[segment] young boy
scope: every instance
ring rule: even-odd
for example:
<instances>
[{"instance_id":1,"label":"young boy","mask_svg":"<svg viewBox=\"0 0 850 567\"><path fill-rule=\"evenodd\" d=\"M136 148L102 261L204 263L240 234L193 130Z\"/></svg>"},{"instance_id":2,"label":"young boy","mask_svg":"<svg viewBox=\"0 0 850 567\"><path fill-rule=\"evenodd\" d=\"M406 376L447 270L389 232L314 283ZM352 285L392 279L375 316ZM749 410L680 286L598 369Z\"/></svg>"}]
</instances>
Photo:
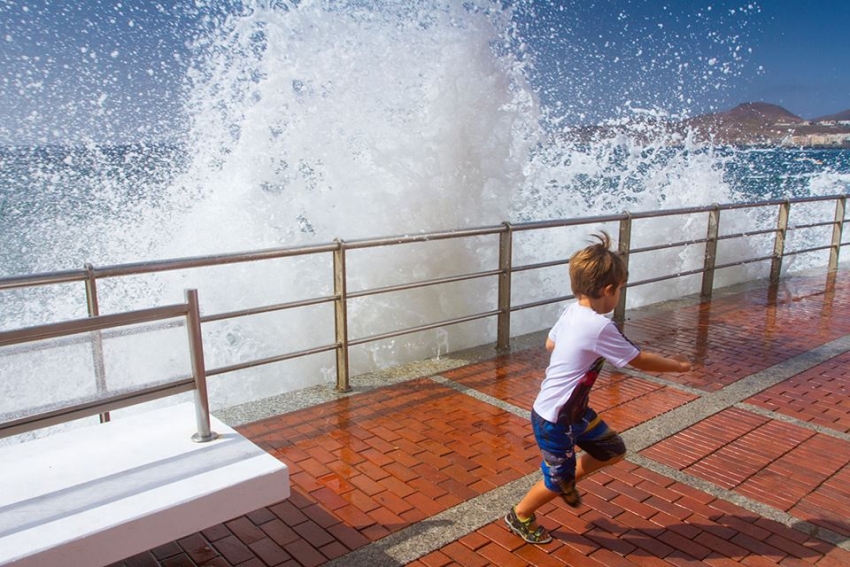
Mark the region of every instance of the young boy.
<instances>
[{"instance_id":1,"label":"young boy","mask_svg":"<svg viewBox=\"0 0 850 567\"><path fill-rule=\"evenodd\" d=\"M540 544L551 542L552 538L535 520L535 510L560 495L571 507L579 507L581 500L575 485L577 480L624 458L626 450L623 440L588 405L590 391L606 359L617 367L629 365L639 370L681 372L689 371L691 366L686 357L679 355L669 358L641 350L626 339L610 319L604 316L616 307L627 278L625 264L618 254L610 250L611 242L607 233L593 236L600 241L575 253L568 262L572 291L578 300L566 309L548 335L546 347L552 354L538 395L533 405L532 421L535 437L543 457L541 468L544 476L505 517L508 528L528 542ZM584 451L577 457L575 453L576 446Z\"/></svg>"}]
</instances>

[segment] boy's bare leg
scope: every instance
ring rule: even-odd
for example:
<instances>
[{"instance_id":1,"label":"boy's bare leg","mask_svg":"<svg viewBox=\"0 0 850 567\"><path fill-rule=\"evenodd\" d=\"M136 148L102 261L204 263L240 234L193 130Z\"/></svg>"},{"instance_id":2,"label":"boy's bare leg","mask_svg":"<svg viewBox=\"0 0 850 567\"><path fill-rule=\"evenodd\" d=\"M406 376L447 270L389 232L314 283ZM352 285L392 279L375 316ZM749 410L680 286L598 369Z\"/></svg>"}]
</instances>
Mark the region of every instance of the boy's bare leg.
<instances>
[{"instance_id":1,"label":"boy's bare leg","mask_svg":"<svg viewBox=\"0 0 850 567\"><path fill-rule=\"evenodd\" d=\"M533 514L535 510L557 497L558 493L552 491L547 488L543 480L540 480L532 486L520 502L515 507L515 512L520 519L527 519Z\"/></svg>"},{"instance_id":2,"label":"boy's bare leg","mask_svg":"<svg viewBox=\"0 0 850 567\"><path fill-rule=\"evenodd\" d=\"M615 464L623 459L625 455L618 456L606 461L601 461L594 458L586 452L582 452L578 457L576 465L576 481L597 471L605 467Z\"/></svg>"},{"instance_id":3,"label":"boy's bare leg","mask_svg":"<svg viewBox=\"0 0 850 567\"><path fill-rule=\"evenodd\" d=\"M527 519L540 507L559 496L559 494L548 489L545 485L544 481L540 480L534 485L531 488L523 498L515 507L516 514L522 519ZM587 453L582 452L577 459L576 468L576 481L597 471L604 467L612 465L623 459L625 455L616 457L606 461L601 461L594 458Z\"/></svg>"}]
</instances>

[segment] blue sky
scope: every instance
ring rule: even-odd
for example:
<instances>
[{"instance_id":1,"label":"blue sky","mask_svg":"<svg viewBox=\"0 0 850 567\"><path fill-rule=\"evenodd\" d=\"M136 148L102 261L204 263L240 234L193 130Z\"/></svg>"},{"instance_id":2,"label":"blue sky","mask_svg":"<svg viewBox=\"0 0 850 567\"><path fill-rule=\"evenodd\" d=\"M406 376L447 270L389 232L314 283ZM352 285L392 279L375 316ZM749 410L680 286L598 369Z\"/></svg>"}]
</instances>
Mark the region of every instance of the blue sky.
<instances>
[{"instance_id":1,"label":"blue sky","mask_svg":"<svg viewBox=\"0 0 850 567\"><path fill-rule=\"evenodd\" d=\"M792 0L704 0L586 0L563 9L564 1L538 10L535 26L542 31L554 27L568 41L558 42L547 50L545 38L535 41L544 58L543 69L563 68L560 91L552 97L580 101L591 122L611 116L613 110L629 101L636 107L654 106L692 114L724 110L743 102L763 101L778 104L807 119L847 110L850 104L850 0L819 0L809 3Z\"/></svg>"},{"instance_id":2,"label":"blue sky","mask_svg":"<svg viewBox=\"0 0 850 567\"><path fill-rule=\"evenodd\" d=\"M524 16L525 32L535 58L536 79L544 102L565 101L562 112L569 122L592 122L616 116L625 106L666 108L670 112L691 114L727 109L742 102L763 101L778 104L807 119L850 109L850 1L733 0L552 0L535 2ZM100 1L0 0L0 143L86 139L124 141L167 138L185 125L180 119L186 70L191 63L188 45L218 18L204 2ZM209 2L223 12L232 1Z\"/></svg>"},{"instance_id":3,"label":"blue sky","mask_svg":"<svg viewBox=\"0 0 850 567\"><path fill-rule=\"evenodd\" d=\"M766 16L761 37L754 47L754 60L764 67L764 72L744 81L733 92L740 99L763 100L779 104L806 119L850 109L850 2L843 0L816 0L808 3L789 0L772 0L762 9Z\"/></svg>"}]
</instances>

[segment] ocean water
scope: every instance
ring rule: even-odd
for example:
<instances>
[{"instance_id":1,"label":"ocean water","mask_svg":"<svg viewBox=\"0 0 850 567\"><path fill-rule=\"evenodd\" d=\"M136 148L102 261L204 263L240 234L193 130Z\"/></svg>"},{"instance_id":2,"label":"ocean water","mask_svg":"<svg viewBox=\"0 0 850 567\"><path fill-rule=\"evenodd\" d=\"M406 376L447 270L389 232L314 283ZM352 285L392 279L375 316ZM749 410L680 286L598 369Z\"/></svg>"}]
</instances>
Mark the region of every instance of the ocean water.
<instances>
[{"instance_id":1,"label":"ocean water","mask_svg":"<svg viewBox=\"0 0 850 567\"><path fill-rule=\"evenodd\" d=\"M570 141L570 119L588 112L579 102L589 81L616 82L618 67L597 74L565 75L539 41L540 27L531 26L534 2L505 7L487 2L442 3L425 0L407 3L248 2L211 20L192 40L192 60L185 70L183 111L188 127L170 142L22 144L0 148L0 276L172 258L493 225L514 222L850 192L850 149L748 149L698 146L690 137L669 137L661 124L690 99L686 89L722 89L722 77L747 71L734 48L686 75L664 49L648 43L642 49L657 49L652 72L670 75L670 87L653 100L623 107L620 133L588 144ZM184 288L198 287L205 314L331 293L327 264L297 260L155 275L99 284L102 314L181 301ZM309 311L281 317L265 316L210 325L204 330L208 368L332 342L332 326L314 324L326 314ZM364 289L494 267L496 247L476 241L411 246L408 253L352 255L350 289ZM496 289L455 287L350 304L351 334L356 337L492 309ZM1 414L31 403L71 398L91 388L89 352L66 345L39 354L41 369L18 353L0 358L3 377ZM333 357L315 356L210 380L212 407L223 407L333 380ZM356 374L494 341L494 321L454 326L359 347L352 352L352 372ZM185 353L168 345L179 341L145 336L123 337L108 361L108 378L122 384L151 381L185 367ZM86 315L82 286L61 285L24 292L0 292L3 330ZM533 262L568 254L586 241L587 229L540 236L516 243L516 256ZM517 281L515 293L527 300L564 294L564 275L556 271ZM693 280L629 293L634 306L693 291ZM514 334L547 328L558 312L557 306L516 315ZM652 237L661 240L703 236L704 225L662 221ZM724 231L734 232L775 223L775 219L731 213L723 218ZM691 268L702 253L695 249L653 263L670 272ZM563 56L591 55L568 31L558 34ZM763 267L747 267L722 273L719 284L763 276ZM767 244L753 239L728 250L728 255L753 256ZM558 3L539 4L538 19L557 11ZM634 278L649 275L649 266L631 266ZM789 262L785 269L803 268L815 258ZM804 223L805 207L794 221ZM51 381L62 374L61 389Z\"/></svg>"}]
</instances>

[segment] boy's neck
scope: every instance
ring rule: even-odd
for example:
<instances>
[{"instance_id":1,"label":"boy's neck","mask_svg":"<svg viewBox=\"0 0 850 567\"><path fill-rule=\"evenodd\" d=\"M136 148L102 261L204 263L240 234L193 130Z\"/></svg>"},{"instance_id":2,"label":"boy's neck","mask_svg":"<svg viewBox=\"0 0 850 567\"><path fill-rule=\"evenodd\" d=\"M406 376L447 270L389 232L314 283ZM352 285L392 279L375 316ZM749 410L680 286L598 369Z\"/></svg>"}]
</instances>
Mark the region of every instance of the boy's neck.
<instances>
[{"instance_id":1,"label":"boy's neck","mask_svg":"<svg viewBox=\"0 0 850 567\"><path fill-rule=\"evenodd\" d=\"M610 311L607 309L607 305L604 299L604 296L597 298L593 298L583 294L578 294L577 299L579 305L590 309L599 314L604 315Z\"/></svg>"}]
</instances>

